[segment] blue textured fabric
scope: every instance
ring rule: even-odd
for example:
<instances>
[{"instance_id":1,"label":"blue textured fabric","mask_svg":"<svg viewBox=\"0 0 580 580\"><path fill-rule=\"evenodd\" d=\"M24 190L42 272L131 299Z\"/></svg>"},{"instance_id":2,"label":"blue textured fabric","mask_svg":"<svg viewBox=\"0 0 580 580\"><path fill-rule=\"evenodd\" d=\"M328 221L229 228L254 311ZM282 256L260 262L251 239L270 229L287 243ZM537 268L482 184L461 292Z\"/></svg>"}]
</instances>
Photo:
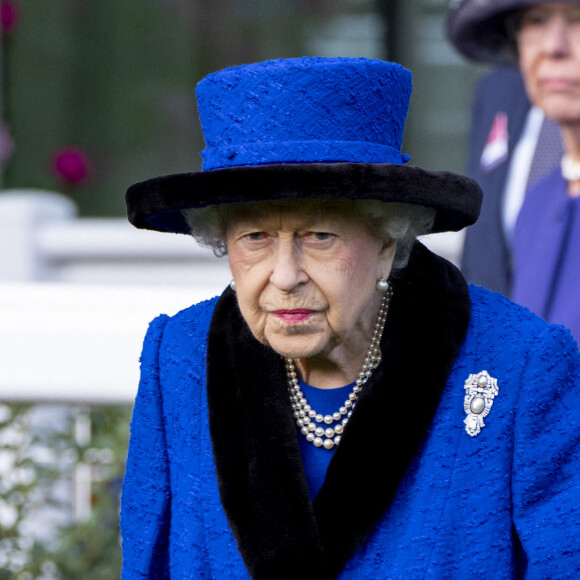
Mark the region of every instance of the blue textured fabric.
<instances>
[{"instance_id":1,"label":"blue textured fabric","mask_svg":"<svg viewBox=\"0 0 580 580\"><path fill-rule=\"evenodd\" d=\"M430 431L376 532L348 563L339 578L448 579L483 578L574 579L580 577L580 551L577 540L580 530L580 415L577 411L579 396L580 358L568 331L548 324L525 310L484 289L471 287L472 315L468 334L450 375ZM134 413L131 442L123 491L121 520L124 556L123 579L244 579L249 577L220 503L208 425L205 380L206 338L215 300L201 303L170 318L162 315L151 324L142 353L142 376ZM464 383L470 374L484 370L497 379L499 390L481 433L471 438L464 429Z\"/></svg>"},{"instance_id":2,"label":"blue textured fabric","mask_svg":"<svg viewBox=\"0 0 580 580\"><path fill-rule=\"evenodd\" d=\"M314 499L322 487L329 464L336 448L328 450L323 447L316 448L312 443L307 441L297 428L299 434L298 437L303 464L310 492L310 497ZM350 384L340 388L327 390L313 387L300 380L299 383L303 393L312 408L323 415L331 414L341 407L352 391L355 383Z\"/></svg>"},{"instance_id":3,"label":"blue textured fabric","mask_svg":"<svg viewBox=\"0 0 580 580\"><path fill-rule=\"evenodd\" d=\"M412 73L399 65L374 59L348 58L303 57L292 59L280 59L228 68L209 75L199 83L196 90L198 109L207 147L202 152L204 171L234 167L289 163L328 163L347 162L404 164L410 156L401 154L401 143L412 87Z\"/></svg>"}]
</instances>

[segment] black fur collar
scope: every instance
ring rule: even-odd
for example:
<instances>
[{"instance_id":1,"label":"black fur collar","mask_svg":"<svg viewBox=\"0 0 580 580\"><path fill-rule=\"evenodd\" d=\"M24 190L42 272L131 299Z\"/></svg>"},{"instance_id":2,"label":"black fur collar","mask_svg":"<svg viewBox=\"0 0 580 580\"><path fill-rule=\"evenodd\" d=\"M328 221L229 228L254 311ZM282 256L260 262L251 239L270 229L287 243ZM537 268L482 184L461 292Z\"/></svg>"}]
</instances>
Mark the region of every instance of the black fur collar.
<instances>
[{"instance_id":1,"label":"black fur collar","mask_svg":"<svg viewBox=\"0 0 580 580\"><path fill-rule=\"evenodd\" d=\"M240 314L234 293L227 289L216 306L208 340L208 397L211 433L222 504L249 572L253 579L335 578L348 560L370 535L391 501L412 459L419 449L428 430L447 377L465 336L469 322L470 302L466 283L460 273L450 264L417 244L409 265L393 283L394 294L382 341L383 362L361 394L354 413L328 469L326 480L315 501L311 502L302 466L296 430L287 394L285 373L280 357L254 339ZM340 510L346 500L350 510Z\"/></svg>"}]
</instances>

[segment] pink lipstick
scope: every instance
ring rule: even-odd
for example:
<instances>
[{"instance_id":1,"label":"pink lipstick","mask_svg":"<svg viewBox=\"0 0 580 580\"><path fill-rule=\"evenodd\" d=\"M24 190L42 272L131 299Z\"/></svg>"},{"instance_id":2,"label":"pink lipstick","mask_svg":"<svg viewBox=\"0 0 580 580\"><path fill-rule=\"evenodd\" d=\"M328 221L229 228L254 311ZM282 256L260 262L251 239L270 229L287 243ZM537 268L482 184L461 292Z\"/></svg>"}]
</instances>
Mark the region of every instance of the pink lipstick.
<instances>
[{"instance_id":1,"label":"pink lipstick","mask_svg":"<svg viewBox=\"0 0 580 580\"><path fill-rule=\"evenodd\" d=\"M572 89L573 83L570 79L563 77L549 77L541 80L542 85L544 89L555 91L566 91Z\"/></svg>"},{"instance_id":2,"label":"pink lipstick","mask_svg":"<svg viewBox=\"0 0 580 580\"><path fill-rule=\"evenodd\" d=\"M295 324L307 320L315 311L307 309L285 309L281 310L272 311L274 315L279 318L283 321L290 324Z\"/></svg>"}]
</instances>

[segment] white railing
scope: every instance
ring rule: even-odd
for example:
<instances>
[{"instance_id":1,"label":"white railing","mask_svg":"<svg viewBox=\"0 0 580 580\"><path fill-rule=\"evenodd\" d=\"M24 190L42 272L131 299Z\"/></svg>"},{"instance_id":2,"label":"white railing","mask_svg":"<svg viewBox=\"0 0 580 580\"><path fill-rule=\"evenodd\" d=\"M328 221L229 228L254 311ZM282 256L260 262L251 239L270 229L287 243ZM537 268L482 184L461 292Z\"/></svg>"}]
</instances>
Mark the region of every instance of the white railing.
<instances>
[{"instance_id":1,"label":"white railing","mask_svg":"<svg viewBox=\"0 0 580 580\"><path fill-rule=\"evenodd\" d=\"M37 191L0 192L0 282L34 282L38 281L122 285L127 284L169 286L179 285L212 292L222 287L228 271L227 261L217 259L209 250L200 248L187 236L135 230L125 219L80 219L76 217L76 207L71 200L59 194Z\"/></svg>"},{"instance_id":2,"label":"white railing","mask_svg":"<svg viewBox=\"0 0 580 580\"><path fill-rule=\"evenodd\" d=\"M138 380L138 359L144 333L150 320L160 313L173 314L197 301L219 294L230 279L227 259L218 259L210 251L197 247L190 237L139 231L122 219L77 219L75 205L66 197L53 193L36 191L0 192L0 401L32 401L104 403L132 403Z\"/></svg>"},{"instance_id":3,"label":"white railing","mask_svg":"<svg viewBox=\"0 0 580 580\"><path fill-rule=\"evenodd\" d=\"M189 237L135 230L123 219L78 219L74 202L59 194L36 191L0 191L0 400L88 403L129 403L133 401L138 381L138 361L142 340L149 321L160 313L172 314L200 300L220 293L230 279L227 259L218 259L208 250L199 248ZM424 239L431 248L457 262L461 244L461 234L438 234Z\"/></svg>"}]
</instances>

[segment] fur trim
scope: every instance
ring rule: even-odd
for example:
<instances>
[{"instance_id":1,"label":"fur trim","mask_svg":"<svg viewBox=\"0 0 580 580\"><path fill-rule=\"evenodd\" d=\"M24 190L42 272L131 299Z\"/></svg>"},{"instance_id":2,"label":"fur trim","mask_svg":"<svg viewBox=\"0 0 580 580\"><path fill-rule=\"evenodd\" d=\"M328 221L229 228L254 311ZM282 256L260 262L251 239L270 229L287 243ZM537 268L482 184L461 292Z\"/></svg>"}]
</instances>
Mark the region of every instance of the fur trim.
<instances>
[{"instance_id":1,"label":"fur trim","mask_svg":"<svg viewBox=\"0 0 580 580\"><path fill-rule=\"evenodd\" d=\"M163 176L132 185L126 195L129 221L138 228L187 234L191 232L180 210L224 203L240 203L286 199L371 199L387 202L402 202L423 205L437 210L433 231L459 230L475 222L479 213L483 193L476 182L464 176L447 172L430 171L414 166L391 164L343 163L314 164L254 166Z\"/></svg>"},{"instance_id":2,"label":"fur trim","mask_svg":"<svg viewBox=\"0 0 580 580\"><path fill-rule=\"evenodd\" d=\"M208 399L212 440L222 503L248 570L254 579L310 577L320 579L335 578L347 561L371 534L388 507L411 461L417 454L428 431L448 375L466 334L470 315L470 302L466 283L455 267L416 244L408 268L393 282L394 294L382 341L383 361L361 394L357 406L329 467L324 485L312 504L301 461L296 429L286 388L286 380L281 358L253 338L238 309L234 293L228 288L216 306L208 340ZM346 513L338 508L347 500L350 508ZM377 445L384 460L377 461Z\"/></svg>"}]
</instances>

